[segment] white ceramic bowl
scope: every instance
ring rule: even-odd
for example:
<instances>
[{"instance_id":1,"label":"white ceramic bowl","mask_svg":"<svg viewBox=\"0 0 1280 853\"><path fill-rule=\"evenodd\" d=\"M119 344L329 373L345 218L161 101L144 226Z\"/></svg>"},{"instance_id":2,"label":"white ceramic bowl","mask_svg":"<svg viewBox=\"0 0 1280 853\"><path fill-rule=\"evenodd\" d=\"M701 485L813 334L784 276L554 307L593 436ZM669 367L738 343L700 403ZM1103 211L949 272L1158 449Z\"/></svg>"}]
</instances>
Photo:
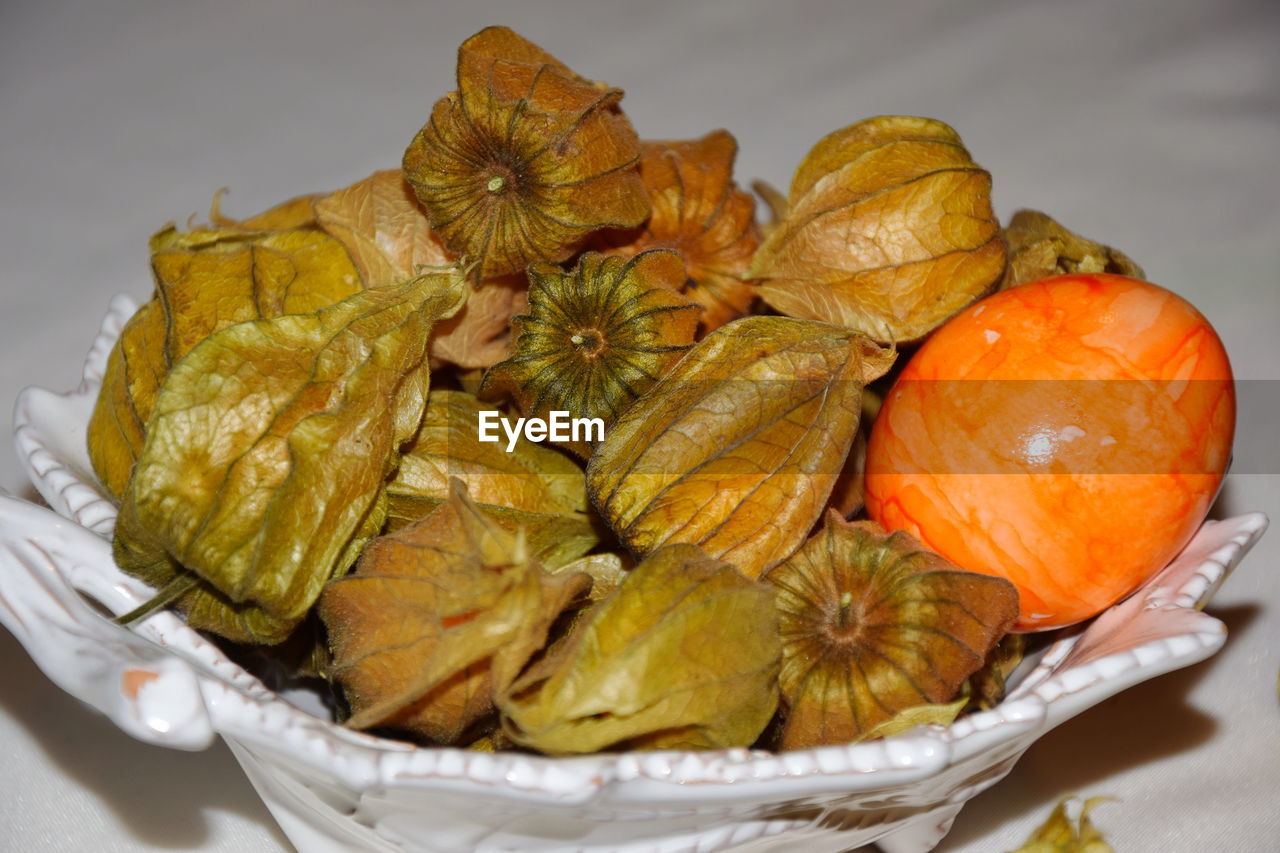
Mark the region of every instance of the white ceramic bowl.
<instances>
[{"instance_id":1,"label":"white ceramic bowl","mask_svg":"<svg viewBox=\"0 0 1280 853\"><path fill-rule=\"evenodd\" d=\"M157 613L130 631L112 624L86 598L119 615L149 597L149 589L115 569L108 542L116 511L94 482L84 447L84 433L110 347L136 304L117 296L87 360L82 386L68 395L28 388L16 403L16 447L36 487L56 512L0 496L0 618L50 678L143 741L184 749L203 749L215 735L223 737L289 838L300 850L587 851L844 850L875 841L888 853L931 850L967 800L1005 776L1019 756L1044 732L1128 686L1209 657L1225 642L1225 627L1199 609L1268 524L1259 512L1205 525L1181 556L1140 590L1083 627L1060 633L998 708L964 718L948 728L924 727L887 740L774 754L744 750L611 754L565 759L420 747L350 731L319 715L321 707L312 696L274 693L170 612Z\"/></svg>"}]
</instances>

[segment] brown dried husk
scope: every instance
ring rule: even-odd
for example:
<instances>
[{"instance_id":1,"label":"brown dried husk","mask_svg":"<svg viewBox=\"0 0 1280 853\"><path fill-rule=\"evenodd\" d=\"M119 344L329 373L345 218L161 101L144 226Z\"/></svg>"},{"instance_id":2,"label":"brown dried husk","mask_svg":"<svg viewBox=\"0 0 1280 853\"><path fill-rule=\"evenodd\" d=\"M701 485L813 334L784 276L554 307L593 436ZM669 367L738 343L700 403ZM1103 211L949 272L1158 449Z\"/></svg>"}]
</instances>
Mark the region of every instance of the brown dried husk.
<instances>
[{"instance_id":1,"label":"brown dried husk","mask_svg":"<svg viewBox=\"0 0 1280 853\"><path fill-rule=\"evenodd\" d=\"M450 497L435 512L400 530L369 543L354 573L328 583L318 607L328 631L333 657L330 672L343 689L352 713L345 723L355 728L390 727L443 744L466 742L476 725L493 711L493 691L505 689L532 655L541 649L557 616L590 586L588 575L571 572L549 574L531 557L523 534L506 531L470 500L461 481L452 480Z\"/></svg>"},{"instance_id":2,"label":"brown dried husk","mask_svg":"<svg viewBox=\"0 0 1280 853\"><path fill-rule=\"evenodd\" d=\"M449 248L475 263L478 278L519 272L534 261L557 263L570 257L593 230L639 226L649 214L649 201L636 166L640 155L637 135L618 106L623 91L585 80L542 49L505 27L488 27L465 41L458 50L457 90L435 103L430 119L404 152L403 172L428 213L432 226Z\"/></svg>"},{"instance_id":3,"label":"brown dried husk","mask_svg":"<svg viewBox=\"0 0 1280 853\"><path fill-rule=\"evenodd\" d=\"M784 220L772 229L756 254L751 273L765 302L783 314L848 326L883 344L913 342L998 285L1005 266L1006 248L991 205L991 175L974 162L953 129L937 120L904 116L885 116L862 121L827 136L810 151L794 176Z\"/></svg>"},{"instance_id":4,"label":"brown dried husk","mask_svg":"<svg viewBox=\"0 0 1280 853\"><path fill-rule=\"evenodd\" d=\"M1009 249L1009 261L1001 287L1006 288L1052 276L1071 273L1111 273L1144 279L1146 274L1141 267L1124 253L1070 231L1048 215L1034 210L1022 209L1015 212L1004 232Z\"/></svg>"},{"instance_id":5,"label":"brown dried husk","mask_svg":"<svg viewBox=\"0 0 1280 853\"><path fill-rule=\"evenodd\" d=\"M751 317L735 321L709 334L618 420L588 463L588 489L594 506L632 552L642 556L669 542L695 543L713 557L728 560L747 576L756 577L798 548L823 510L857 431L862 385L885 373L895 357L849 329L817 322L780 317Z\"/></svg>"},{"instance_id":6,"label":"brown dried husk","mask_svg":"<svg viewBox=\"0 0 1280 853\"><path fill-rule=\"evenodd\" d=\"M778 638L771 588L746 578L725 563L711 559L694 546L672 545L654 553L631 570L615 591L581 616L570 633L497 698L504 733L517 744L551 754L573 754L608 749L715 749L752 744L773 716L777 701Z\"/></svg>"},{"instance_id":7,"label":"brown dried husk","mask_svg":"<svg viewBox=\"0 0 1280 853\"><path fill-rule=\"evenodd\" d=\"M400 282L426 271L448 269L459 262L430 228L427 215L400 170L384 170L313 202L318 224L347 247L366 287L382 287ZM433 359L465 368L487 367L507 356L510 346L510 319L525 308L527 282L522 274L496 278L469 285L467 303L453 316L440 322L433 331L429 352Z\"/></svg>"},{"instance_id":8,"label":"brown dried husk","mask_svg":"<svg viewBox=\"0 0 1280 853\"><path fill-rule=\"evenodd\" d=\"M731 178L738 145L732 134L720 129L699 139L679 141L641 141L640 173L651 200L652 213L645 225L624 244L606 251L628 257L646 249L661 248L676 250L685 262L686 278L680 285L684 294L704 308L700 323L707 332L747 313L755 294L746 281L752 258L762 238L755 220L755 202L750 194L739 189Z\"/></svg>"},{"instance_id":9,"label":"brown dried husk","mask_svg":"<svg viewBox=\"0 0 1280 853\"><path fill-rule=\"evenodd\" d=\"M781 747L798 748L855 741L877 734L877 727L916 706L954 704L965 679L983 665L991 649L1008 631L1018 614L1018 595L1006 580L961 570L901 531L888 534L871 522L847 522L832 510L822 530L764 578L776 588L784 650L780 682L785 707Z\"/></svg>"}]
</instances>

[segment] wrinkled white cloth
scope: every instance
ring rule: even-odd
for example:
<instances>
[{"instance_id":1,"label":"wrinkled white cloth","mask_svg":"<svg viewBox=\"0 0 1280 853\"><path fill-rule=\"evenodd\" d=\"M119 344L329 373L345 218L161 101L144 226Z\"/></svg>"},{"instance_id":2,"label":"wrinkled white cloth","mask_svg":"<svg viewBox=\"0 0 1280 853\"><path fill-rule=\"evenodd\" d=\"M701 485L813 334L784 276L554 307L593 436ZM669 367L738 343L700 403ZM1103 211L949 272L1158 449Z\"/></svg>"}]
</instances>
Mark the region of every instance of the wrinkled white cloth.
<instances>
[{"instance_id":1,"label":"wrinkled white cloth","mask_svg":"<svg viewBox=\"0 0 1280 853\"><path fill-rule=\"evenodd\" d=\"M248 214L296 194L341 186L396 163L435 99L451 88L456 44L486 24L508 23L586 75L627 89L624 107L644 137L681 139L728 127L741 142L737 176L785 187L797 162L821 135L868 115L899 113L935 116L957 127L976 159L992 172L1000 215L1030 205L1127 252L1158 282L1195 301L1222 333L1240 378L1280 381L1280 6L1267 0L1012 2L779 3L762 0L423 4L329 0L228 0L214 4L48 0L0 8L0 405L7 407L24 384L67 390L77 385L83 356L112 293L148 294L146 238L167 221L204 213L216 188L231 188L223 206L230 215ZM1229 581L1210 609L1232 630L1227 649L1209 662L1135 687L1050 733L1025 756L1009 778L966 807L942 851L972 853L1013 849L1065 793L1120 797L1094 814L1118 851L1273 851L1280 836L1280 711L1275 690L1280 642L1280 533L1271 533ZM288 844L225 748L183 755L136 743L48 683L10 636L0 631L0 838L13 850L279 851ZM1280 412L1271 382L1244 384L1237 464L1216 513L1280 510L1280 461L1271 444ZM5 423L0 488L24 492Z\"/></svg>"}]
</instances>

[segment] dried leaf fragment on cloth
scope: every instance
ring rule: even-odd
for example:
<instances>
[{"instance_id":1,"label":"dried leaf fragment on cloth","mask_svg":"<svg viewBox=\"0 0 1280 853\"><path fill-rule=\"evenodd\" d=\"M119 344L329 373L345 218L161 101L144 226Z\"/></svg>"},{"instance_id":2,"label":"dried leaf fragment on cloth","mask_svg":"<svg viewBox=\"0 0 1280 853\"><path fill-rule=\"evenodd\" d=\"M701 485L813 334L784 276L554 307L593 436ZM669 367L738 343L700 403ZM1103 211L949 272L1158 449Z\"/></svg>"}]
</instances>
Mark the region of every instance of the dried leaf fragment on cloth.
<instances>
[{"instance_id":1,"label":"dried leaf fragment on cloth","mask_svg":"<svg viewBox=\"0 0 1280 853\"><path fill-rule=\"evenodd\" d=\"M731 177L738 143L726 130L717 130L699 139L683 141L642 141L639 169L653 207L649 220L625 245L607 250L627 257L645 249L664 248L676 250L685 262L686 277L681 286L684 294L703 307L701 323L709 331L747 313L755 291L744 281L761 238L755 219L755 202L750 194L739 189Z\"/></svg>"},{"instance_id":2,"label":"dried leaf fragment on cloth","mask_svg":"<svg viewBox=\"0 0 1280 853\"><path fill-rule=\"evenodd\" d=\"M497 699L504 733L516 743L549 754L585 753L604 749L690 749L747 746L757 738L772 716L777 702L776 682L779 648L772 592L766 585L745 578L728 564L709 558L693 545L673 545L655 552L631 570L614 592L581 617L567 638L556 644Z\"/></svg>"},{"instance_id":3,"label":"dried leaf fragment on cloth","mask_svg":"<svg viewBox=\"0 0 1280 853\"><path fill-rule=\"evenodd\" d=\"M479 278L518 272L532 261L559 262L569 258L591 232L605 227L636 227L647 217L650 205L637 169L639 142L634 130L618 106L623 91L584 79L537 46L505 27L489 27L463 42L458 51L457 90L436 102L429 120L404 152L404 173L430 217L431 225L450 249L476 262Z\"/></svg>"},{"instance_id":4,"label":"dried leaf fragment on cloth","mask_svg":"<svg viewBox=\"0 0 1280 853\"><path fill-rule=\"evenodd\" d=\"M179 232L171 226L153 236L151 261L156 294L127 322L108 359L103 384L88 426L88 452L98 480L118 499L124 493L132 467L142 448L155 400L171 366L210 334L239 322L291 313L310 313L359 291L360 281L350 258L339 241L312 229L274 232L213 229Z\"/></svg>"},{"instance_id":5,"label":"dried leaf fragment on cloth","mask_svg":"<svg viewBox=\"0 0 1280 853\"><path fill-rule=\"evenodd\" d=\"M851 330L823 323L779 317L748 317L711 332L617 421L588 463L587 482L591 500L622 541L639 556L669 542L695 543L710 555L730 562L749 577L756 577L798 548L820 515L848 453L859 422L862 386L886 371L895 357Z\"/></svg>"},{"instance_id":6,"label":"dried leaf fragment on cloth","mask_svg":"<svg viewBox=\"0 0 1280 853\"><path fill-rule=\"evenodd\" d=\"M354 573L331 581L320 598L319 613L328 629L333 657L332 676L341 684L352 712L346 724L358 729L385 726L409 731L439 743L457 743L493 709L493 692L508 686L528 659L545 645L549 629L560 613L589 588L591 581L584 573L549 574L530 558L523 536L504 530L471 501L461 481L452 480L450 496L435 512L398 531L371 541Z\"/></svg>"},{"instance_id":7,"label":"dried leaf fragment on cloth","mask_svg":"<svg viewBox=\"0 0 1280 853\"><path fill-rule=\"evenodd\" d=\"M1142 267L1117 249L1096 242L1070 231L1048 215L1035 210L1021 209L1014 213L1004 232L1009 251L1009 261L1002 283L1002 289L1052 276L1070 273L1113 273L1141 279L1146 277Z\"/></svg>"},{"instance_id":8,"label":"dried leaf fragment on cloth","mask_svg":"<svg viewBox=\"0 0 1280 853\"><path fill-rule=\"evenodd\" d=\"M440 272L382 289L366 290L312 314L295 314L241 323L215 332L175 365L158 396L146 440L123 500L116 531L116 559L126 570L159 587L199 581L176 602L192 625L241 642L278 643L309 609L329 577L351 565L364 541L381 527L386 508L385 487L401 448L421 423L429 383L425 348L432 324L458 307L463 291L462 276Z\"/></svg>"},{"instance_id":9,"label":"dried leaf fragment on cloth","mask_svg":"<svg viewBox=\"0 0 1280 853\"><path fill-rule=\"evenodd\" d=\"M425 211L399 169L381 171L315 201L315 213L320 226L348 248L366 287L381 287L454 264L457 258L431 229ZM440 322L433 331L430 352L433 357L465 368L486 367L504 358L510 348L509 325L512 316L524 309L526 281L522 275L498 278L470 285L466 303L455 315Z\"/></svg>"},{"instance_id":10,"label":"dried leaf fragment on cloth","mask_svg":"<svg viewBox=\"0 0 1280 853\"><path fill-rule=\"evenodd\" d=\"M793 179L786 218L772 229L756 254L751 271L763 300L783 314L846 325L884 344L915 341L997 285L1005 267L1006 249L998 222L991 208L991 175L974 162L953 129L937 120L903 116L885 116L862 121L826 136L809 152Z\"/></svg>"},{"instance_id":11,"label":"dried leaf fragment on cloth","mask_svg":"<svg viewBox=\"0 0 1280 853\"><path fill-rule=\"evenodd\" d=\"M1113 849L1104 839L1101 833L1092 823L1089 814L1098 804L1108 801L1109 797L1090 797L1083 802L1078 817L1073 821L1067 813L1067 804L1075 798L1067 798L1058 803L1047 820L1029 836L1024 845L1012 853L1114 853Z\"/></svg>"},{"instance_id":12,"label":"dried leaf fragment on cloth","mask_svg":"<svg viewBox=\"0 0 1280 853\"><path fill-rule=\"evenodd\" d=\"M692 346L700 310L677 292L684 279L684 265L677 253L667 250L649 250L628 259L587 252L570 273L546 264L530 265L529 313L514 318L517 334L513 356L490 369L483 388L483 394L510 393L526 416L546 418L551 411L568 411L573 418L601 418L606 431L620 415ZM577 439L559 443L586 458L593 445L582 434Z\"/></svg>"},{"instance_id":13,"label":"dried leaf fragment on cloth","mask_svg":"<svg viewBox=\"0 0 1280 853\"><path fill-rule=\"evenodd\" d=\"M835 512L829 512L823 529L765 577L777 590L784 653L780 680L785 718L780 745L789 749L861 740L908 708L954 702L965 678L982 666L991 648L1008 632L1018 614L1017 590L1005 580L959 569L900 530L889 535L871 522L847 522Z\"/></svg>"}]
</instances>

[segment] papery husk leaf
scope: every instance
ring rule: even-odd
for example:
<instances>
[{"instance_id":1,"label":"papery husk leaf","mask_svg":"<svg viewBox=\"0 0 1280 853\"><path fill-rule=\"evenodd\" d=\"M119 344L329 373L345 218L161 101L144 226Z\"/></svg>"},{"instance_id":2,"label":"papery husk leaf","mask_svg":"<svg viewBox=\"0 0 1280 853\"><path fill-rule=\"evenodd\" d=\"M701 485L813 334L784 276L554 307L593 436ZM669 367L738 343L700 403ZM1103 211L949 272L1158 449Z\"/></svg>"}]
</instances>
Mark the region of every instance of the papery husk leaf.
<instances>
[{"instance_id":1,"label":"papery husk leaf","mask_svg":"<svg viewBox=\"0 0 1280 853\"><path fill-rule=\"evenodd\" d=\"M442 269L458 263L457 257L430 228L428 217L400 169L378 171L366 178L314 202L318 223L348 248L367 287L380 287L399 282L425 271ZM510 348L510 319L525 308L527 282L522 274L493 279L469 286L466 304L453 316L439 323L433 332L430 351L432 358L466 368L487 367L506 357Z\"/></svg>"},{"instance_id":2,"label":"papery husk leaf","mask_svg":"<svg viewBox=\"0 0 1280 853\"><path fill-rule=\"evenodd\" d=\"M338 241L317 231L260 232L228 229L181 232L169 226L151 239L156 294L125 326L108 359L103 384L88 426L88 449L96 475L115 498L122 496L143 443L155 400L171 366L212 333L240 322L292 313L309 313L344 299L360 289L359 278L348 254Z\"/></svg>"},{"instance_id":3,"label":"papery husk leaf","mask_svg":"<svg viewBox=\"0 0 1280 853\"><path fill-rule=\"evenodd\" d=\"M745 281L761 235L755 220L755 202L750 194L739 189L731 177L738 146L732 134L719 129L699 139L683 141L642 141L639 169L653 208L649 219L625 244L606 251L626 257L648 249L665 248L677 251L685 262L686 278L680 285L685 295L702 306L701 325L709 331L747 313L755 292Z\"/></svg>"},{"instance_id":4,"label":"papery husk leaf","mask_svg":"<svg viewBox=\"0 0 1280 853\"><path fill-rule=\"evenodd\" d=\"M913 706L902 710L889 719L876 725L860 736L859 740L867 740L891 737L923 725L949 726L956 720L968 703L968 698L962 698L950 703L942 704L925 704Z\"/></svg>"},{"instance_id":5,"label":"papery husk leaf","mask_svg":"<svg viewBox=\"0 0 1280 853\"><path fill-rule=\"evenodd\" d=\"M865 502L865 461L869 429L866 421L867 407L862 405L862 421L844 465L833 487L828 506L847 519L851 519L862 510ZM869 393L864 388L864 398Z\"/></svg>"},{"instance_id":6,"label":"papery husk leaf","mask_svg":"<svg viewBox=\"0 0 1280 853\"><path fill-rule=\"evenodd\" d=\"M468 744L466 748L473 751L489 753L494 753L514 748L514 744L510 742L500 730L495 728L488 731L480 737Z\"/></svg>"},{"instance_id":7,"label":"papery husk leaf","mask_svg":"<svg viewBox=\"0 0 1280 853\"><path fill-rule=\"evenodd\" d=\"M479 284L469 284L467 301L458 313L440 324L432 338L430 351L433 358L465 369L489 367L510 356L514 344L513 319L528 308L528 280L523 274L493 278Z\"/></svg>"},{"instance_id":8,"label":"papery husk leaf","mask_svg":"<svg viewBox=\"0 0 1280 853\"><path fill-rule=\"evenodd\" d=\"M168 326L167 356L174 364L214 332L240 322L292 314L309 314L343 300L362 289L359 277L343 244L319 231L286 231L261 234L242 241L227 233L197 242L198 232L179 235L176 242L152 255L152 267L157 283L157 296L164 303Z\"/></svg>"},{"instance_id":9,"label":"papery husk leaf","mask_svg":"<svg viewBox=\"0 0 1280 853\"><path fill-rule=\"evenodd\" d=\"M428 381L426 346L432 324L460 303L464 281L458 274L432 274L389 288L363 291L321 311L244 322L215 332L174 366L158 397L146 440L125 494L116 530L116 553L122 567L156 584L166 572L193 572L203 583L177 602L190 624L242 642L278 643L311 607L327 578L351 565L364 541L381 527L386 508L385 485L400 452L422 420ZM249 616L225 608L226 600L262 611Z\"/></svg>"},{"instance_id":10,"label":"papery husk leaf","mask_svg":"<svg viewBox=\"0 0 1280 853\"><path fill-rule=\"evenodd\" d=\"M583 573L590 577L592 582L588 600L594 602L604 599L613 593L634 566L630 559L620 554L608 552L583 556L552 570L559 574Z\"/></svg>"},{"instance_id":11,"label":"papery husk leaf","mask_svg":"<svg viewBox=\"0 0 1280 853\"><path fill-rule=\"evenodd\" d=\"M604 526L600 520L587 513L545 513L529 512L504 506L477 503L478 508L495 523L512 534L524 529L529 556L548 570L558 570L570 563L577 561L600 543ZM385 531L395 532L429 514L445 502L442 498L414 497L401 494L389 496Z\"/></svg>"},{"instance_id":12,"label":"papery husk leaf","mask_svg":"<svg viewBox=\"0 0 1280 853\"><path fill-rule=\"evenodd\" d=\"M457 477L466 484L473 499L479 503L506 507L531 513L564 514L584 513L587 509L584 474L578 464L560 452L520 437L511 452L507 452L508 438L501 428L496 430L500 441L486 442L479 439L479 414L500 411L464 391L432 390L423 422L411 444L404 449L399 469L387 489L393 502L403 497L444 499L448 494L450 478Z\"/></svg>"},{"instance_id":13,"label":"papery husk leaf","mask_svg":"<svg viewBox=\"0 0 1280 853\"><path fill-rule=\"evenodd\" d=\"M904 710L924 704L941 704L954 702L965 679L982 665L993 645L1008 632L1018 614L1017 590L1005 580L961 570L901 531L888 534L872 522L849 522L829 511L823 529L765 577L777 590L784 653L780 681L785 711L781 745L788 749L861 740Z\"/></svg>"},{"instance_id":14,"label":"papery husk leaf","mask_svg":"<svg viewBox=\"0 0 1280 853\"><path fill-rule=\"evenodd\" d=\"M1048 215L1035 210L1021 209L1015 212L1004 232L1009 249L1009 262L1000 287L1005 288L1057 275L1071 273L1113 273L1141 279L1146 277L1142 267L1117 249L1096 242L1070 231Z\"/></svg>"},{"instance_id":15,"label":"papery husk leaf","mask_svg":"<svg viewBox=\"0 0 1280 853\"><path fill-rule=\"evenodd\" d=\"M999 284L1007 253L990 201L991 176L973 161L954 130L939 121L914 117L888 116L863 121L829 135L816 145L801 164L793 180L786 219L771 231L754 257L751 273L765 302L785 315L843 324L885 344L915 341Z\"/></svg>"},{"instance_id":16,"label":"papery husk leaf","mask_svg":"<svg viewBox=\"0 0 1280 853\"><path fill-rule=\"evenodd\" d=\"M650 250L626 259L591 252L583 254L572 272L541 264L530 265L529 313L515 318L517 334L513 356L490 369L481 392L487 396L510 392L526 417L547 418L551 411L566 411L574 418L600 418L607 432L616 419L692 346L700 309L677 293L686 273L680 255L668 250ZM556 442L585 458L590 454L595 441Z\"/></svg>"},{"instance_id":17,"label":"papery husk leaf","mask_svg":"<svg viewBox=\"0 0 1280 853\"><path fill-rule=\"evenodd\" d=\"M295 197L280 203L262 212L241 220L226 217L221 211L221 198L228 191L224 188L215 193L211 206L209 217L212 227L222 230L257 231L279 231L303 229L315 229L319 227L313 205L324 194L308 194Z\"/></svg>"},{"instance_id":18,"label":"papery husk leaf","mask_svg":"<svg viewBox=\"0 0 1280 853\"><path fill-rule=\"evenodd\" d=\"M350 253L366 287L376 288L398 283L421 273L455 265L458 259L430 229L427 217L400 170L379 170L366 178L314 201L315 213L320 226L344 245Z\"/></svg>"},{"instance_id":19,"label":"papery husk leaf","mask_svg":"<svg viewBox=\"0 0 1280 853\"><path fill-rule=\"evenodd\" d=\"M1008 678L1022 661L1025 651L1027 634L1022 633L1012 633L1005 636L992 650L982 667L973 673L966 682L964 690L970 710L989 710L997 706L1006 696Z\"/></svg>"},{"instance_id":20,"label":"papery husk leaf","mask_svg":"<svg viewBox=\"0 0 1280 853\"><path fill-rule=\"evenodd\" d=\"M549 754L585 753L604 749L699 749L751 745L774 713L779 646L771 592L765 585L747 579L726 563L710 559L694 546L674 545L656 552L636 566L614 592L582 617L570 635L497 697L504 733L516 743Z\"/></svg>"},{"instance_id":21,"label":"papery husk leaf","mask_svg":"<svg viewBox=\"0 0 1280 853\"><path fill-rule=\"evenodd\" d=\"M475 261L478 278L517 272L533 261L560 262L571 256L590 233L602 228L639 226L649 214L649 202L637 169L639 146L635 132L617 105L623 92L584 79L537 46L505 27L488 27L465 41L458 50L457 90L435 103L430 119L404 152L404 173L430 217L431 225L450 249Z\"/></svg>"},{"instance_id":22,"label":"papery husk leaf","mask_svg":"<svg viewBox=\"0 0 1280 853\"><path fill-rule=\"evenodd\" d=\"M848 329L810 321L778 317L750 317L727 325L708 335L616 422L589 462L587 478L591 501L625 544L639 556L670 542L696 543L711 556L730 561L748 577L756 577L798 548L820 515L848 453L859 423L861 386L885 372L895 356Z\"/></svg>"},{"instance_id":23,"label":"papery husk leaf","mask_svg":"<svg viewBox=\"0 0 1280 853\"><path fill-rule=\"evenodd\" d=\"M759 225L762 235L767 236L784 220L789 206L787 196L771 184L762 180L752 180L751 185L752 190L761 198L769 212L769 218Z\"/></svg>"},{"instance_id":24,"label":"papery husk leaf","mask_svg":"<svg viewBox=\"0 0 1280 853\"><path fill-rule=\"evenodd\" d=\"M1113 848L1108 844L1089 818L1089 813L1099 804L1110 801L1110 797L1091 797L1083 802L1078 819L1073 822L1067 813L1067 804L1076 798L1068 797L1059 802L1045 822L1031 833L1024 845L1012 853L1114 853Z\"/></svg>"},{"instance_id":25,"label":"papery husk leaf","mask_svg":"<svg viewBox=\"0 0 1280 853\"><path fill-rule=\"evenodd\" d=\"M87 427L87 448L92 467L100 482L117 501L125 490L135 462L145 441L146 427L156 397L168 371L168 364L165 354L165 318L162 304L152 299L140 307L124 326L107 360L101 388Z\"/></svg>"},{"instance_id":26,"label":"papery husk leaf","mask_svg":"<svg viewBox=\"0 0 1280 853\"><path fill-rule=\"evenodd\" d=\"M464 484L454 479L450 498L430 515L395 533L371 541L353 574L331 581L320 598L319 612L328 629L333 656L331 674L341 684L352 712L345 724L357 728L383 726L409 731L438 743L457 743L492 710L492 692L508 686L527 660L545 644L548 632L560 613L589 587L588 576L575 573L549 574L531 559L523 535L508 532L468 498Z\"/></svg>"}]
</instances>

